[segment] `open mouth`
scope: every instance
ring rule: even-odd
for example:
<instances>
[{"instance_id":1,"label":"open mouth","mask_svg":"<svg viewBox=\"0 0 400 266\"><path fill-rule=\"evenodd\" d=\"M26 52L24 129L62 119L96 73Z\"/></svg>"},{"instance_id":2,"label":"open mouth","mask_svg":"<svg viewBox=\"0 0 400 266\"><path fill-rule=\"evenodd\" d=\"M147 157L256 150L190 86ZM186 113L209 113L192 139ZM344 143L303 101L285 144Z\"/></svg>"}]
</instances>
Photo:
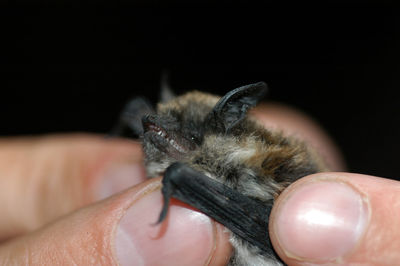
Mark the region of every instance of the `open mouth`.
<instances>
[{"instance_id":1,"label":"open mouth","mask_svg":"<svg viewBox=\"0 0 400 266\"><path fill-rule=\"evenodd\" d=\"M170 154L176 154L176 152L181 154L186 153L189 151L185 146L178 141L176 137L172 136L172 134L168 134L166 130L152 122L147 121L143 123L144 129L144 137L149 140L160 150Z\"/></svg>"}]
</instances>

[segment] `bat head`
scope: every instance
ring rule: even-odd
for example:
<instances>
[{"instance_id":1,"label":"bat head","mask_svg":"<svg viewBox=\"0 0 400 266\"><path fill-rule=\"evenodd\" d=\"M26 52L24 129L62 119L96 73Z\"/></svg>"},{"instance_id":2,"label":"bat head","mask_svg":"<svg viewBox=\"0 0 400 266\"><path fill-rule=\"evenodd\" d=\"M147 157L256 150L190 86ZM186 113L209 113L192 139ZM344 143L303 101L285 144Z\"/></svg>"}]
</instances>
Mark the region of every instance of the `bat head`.
<instances>
[{"instance_id":1,"label":"bat head","mask_svg":"<svg viewBox=\"0 0 400 266\"><path fill-rule=\"evenodd\" d=\"M155 114L146 115L142 118L143 132L143 145L146 156L147 166L150 176L154 176L162 174L167 167L172 163L183 159L195 150L201 146L204 138L208 134L234 134L245 117L249 108L254 107L265 94L267 90L267 84L260 82L233 89L220 99L214 95L198 92L191 92L176 98L166 103L159 104Z\"/></svg>"}]
</instances>

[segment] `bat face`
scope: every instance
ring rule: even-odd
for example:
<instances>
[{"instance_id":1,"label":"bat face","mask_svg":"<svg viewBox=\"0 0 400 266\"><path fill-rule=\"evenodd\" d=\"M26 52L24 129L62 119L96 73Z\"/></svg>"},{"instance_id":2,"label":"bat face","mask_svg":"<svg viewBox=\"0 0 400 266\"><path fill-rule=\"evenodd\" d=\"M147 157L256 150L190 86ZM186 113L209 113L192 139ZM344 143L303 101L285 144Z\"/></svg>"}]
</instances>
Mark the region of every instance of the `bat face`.
<instances>
[{"instance_id":1,"label":"bat face","mask_svg":"<svg viewBox=\"0 0 400 266\"><path fill-rule=\"evenodd\" d=\"M266 92L266 84L262 82L241 87L231 91L221 98L201 92L191 92L165 103L159 103L156 112L147 107L142 119L142 128L139 133L142 137L148 175L152 177L164 175L163 184L164 207L160 215L159 223L163 221L167 214L170 196L176 198L195 207L222 224L232 232L231 242L235 251L231 259L230 265L273 265L280 264L280 260L276 255L269 240L268 229L268 218L275 197L288 185L303 176L323 170L323 166L308 150L304 144L294 139L283 137L280 133L270 132L246 116L248 109L256 105ZM136 116L127 123L130 128L138 129L138 120ZM134 107L128 113L140 113Z\"/></svg>"},{"instance_id":2,"label":"bat face","mask_svg":"<svg viewBox=\"0 0 400 266\"><path fill-rule=\"evenodd\" d=\"M212 109L213 105L218 101L218 97L198 92L193 92L177 98L165 104L159 104L157 113L144 116L142 122L144 131L143 138L143 145L146 156L146 162L149 176L158 176L164 173L165 169L173 162L183 160L189 156L202 145L204 136L204 121L206 116Z\"/></svg>"}]
</instances>

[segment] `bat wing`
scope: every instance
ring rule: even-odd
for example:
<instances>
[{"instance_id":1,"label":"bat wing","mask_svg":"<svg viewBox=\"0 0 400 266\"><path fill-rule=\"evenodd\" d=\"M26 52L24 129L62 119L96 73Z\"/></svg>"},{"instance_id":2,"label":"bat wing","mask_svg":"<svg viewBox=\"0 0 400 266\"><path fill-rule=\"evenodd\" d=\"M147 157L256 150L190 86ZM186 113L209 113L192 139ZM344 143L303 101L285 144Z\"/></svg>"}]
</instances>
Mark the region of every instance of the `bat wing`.
<instances>
[{"instance_id":1,"label":"bat wing","mask_svg":"<svg viewBox=\"0 0 400 266\"><path fill-rule=\"evenodd\" d=\"M171 165L165 173L163 180L163 186L162 191L164 199L164 205L160 215L158 223L162 222L165 218L167 214L170 197L178 199L194 207L220 223L247 242L258 247L261 251L270 256L275 254L271 244L268 232L268 220L270 212L272 208L272 199L268 204L247 197L225 185L208 177L202 173L195 170L183 163L178 162Z\"/></svg>"}]
</instances>

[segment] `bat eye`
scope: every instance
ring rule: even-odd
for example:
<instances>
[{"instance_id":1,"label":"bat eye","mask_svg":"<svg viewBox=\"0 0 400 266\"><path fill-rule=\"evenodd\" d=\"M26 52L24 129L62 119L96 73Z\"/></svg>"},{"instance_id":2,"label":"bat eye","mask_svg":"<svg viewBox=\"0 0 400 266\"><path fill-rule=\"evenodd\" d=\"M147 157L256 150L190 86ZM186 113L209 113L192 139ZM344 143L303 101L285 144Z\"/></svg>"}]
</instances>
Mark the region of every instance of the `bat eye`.
<instances>
[{"instance_id":1,"label":"bat eye","mask_svg":"<svg viewBox=\"0 0 400 266\"><path fill-rule=\"evenodd\" d=\"M199 137L192 135L190 136L190 140L198 145L200 145L200 141L201 142Z\"/></svg>"}]
</instances>

